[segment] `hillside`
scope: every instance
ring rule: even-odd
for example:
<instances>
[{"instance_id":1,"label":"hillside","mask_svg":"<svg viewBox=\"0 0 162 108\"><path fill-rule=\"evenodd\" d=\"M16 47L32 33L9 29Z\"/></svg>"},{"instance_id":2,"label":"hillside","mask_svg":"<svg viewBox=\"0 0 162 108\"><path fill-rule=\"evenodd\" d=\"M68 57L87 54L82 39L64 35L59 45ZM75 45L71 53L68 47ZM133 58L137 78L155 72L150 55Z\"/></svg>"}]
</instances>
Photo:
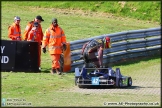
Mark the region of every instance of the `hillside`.
<instances>
[{"instance_id":1,"label":"hillside","mask_svg":"<svg viewBox=\"0 0 162 108\"><path fill-rule=\"evenodd\" d=\"M2 1L1 9L1 13L2 17L1 20L1 24L3 25L1 29L1 34L2 39L8 39L7 34L8 27L13 21L14 16L20 16L22 20L21 21L21 25L22 33L23 33L27 23L32 20L33 20L36 15L41 15L44 19L45 21L41 23L43 31L44 32L47 28L51 22L52 17L57 17L58 19L59 24L64 30L68 41L78 40L100 35L119 32L133 30L144 29L156 27L159 27L161 23L160 20L160 2L115 2L117 1L109 2L106 1L102 2L84 2L78 1L74 2L66 1L61 2L59 1L44 2L34 1L18 1L14 2L10 1L9 2L5 1ZM137 8L136 11L130 11L130 5ZM149 7L149 11L145 9L147 9L144 7ZM148 14L140 14L142 13L146 13L146 11L148 11ZM156 11L154 10L157 9ZM126 10L128 11L123 11Z\"/></svg>"},{"instance_id":2,"label":"hillside","mask_svg":"<svg viewBox=\"0 0 162 108\"><path fill-rule=\"evenodd\" d=\"M40 2L36 1L30 2L32 1L25 1L19 2L15 1L17 2L9 2L16 6L29 6L41 8L57 8L62 9L77 10L81 10L95 12L101 12L114 14L116 16L121 16L125 17L134 18L141 20L146 20L150 21L157 22L161 23L161 18L160 20L161 14L160 15L161 2L159 1L53 1L45 2L47 1ZM7 3L6 1L5 3Z\"/></svg>"}]
</instances>

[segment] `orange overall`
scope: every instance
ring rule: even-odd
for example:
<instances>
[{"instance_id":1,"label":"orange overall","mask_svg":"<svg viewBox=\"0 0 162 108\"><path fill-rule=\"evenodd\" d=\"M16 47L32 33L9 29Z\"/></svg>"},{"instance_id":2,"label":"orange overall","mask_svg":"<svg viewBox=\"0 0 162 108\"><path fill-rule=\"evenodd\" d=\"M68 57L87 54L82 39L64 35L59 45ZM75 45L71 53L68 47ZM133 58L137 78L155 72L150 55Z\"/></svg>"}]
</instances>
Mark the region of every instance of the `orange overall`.
<instances>
[{"instance_id":1,"label":"orange overall","mask_svg":"<svg viewBox=\"0 0 162 108\"><path fill-rule=\"evenodd\" d=\"M20 25L16 25L14 22L10 27L9 25L8 32L8 37L12 40L20 40L21 42L21 30Z\"/></svg>"},{"instance_id":2,"label":"orange overall","mask_svg":"<svg viewBox=\"0 0 162 108\"><path fill-rule=\"evenodd\" d=\"M25 29L23 36L24 40L27 40L28 38L28 34L32 28L34 23L34 21L32 21L28 23ZM42 38L41 39L42 41L43 35L42 28L40 24L38 24L38 29L40 32Z\"/></svg>"},{"instance_id":3,"label":"orange overall","mask_svg":"<svg viewBox=\"0 0 162 108\"><path fill-rule=\"evenodd\" d=\"M46 48L44 47L48 46L48 49L51 56L52 62L52 69L56 69L60 68L59 59L60 61L60 56L62 52L62 45L65 44L66 44L66 38L63 30L59 26L53 27L52 23L49 28L47 28L44 34L43 40L42 43L42 48Z\"/></svg>"}]
</instances>

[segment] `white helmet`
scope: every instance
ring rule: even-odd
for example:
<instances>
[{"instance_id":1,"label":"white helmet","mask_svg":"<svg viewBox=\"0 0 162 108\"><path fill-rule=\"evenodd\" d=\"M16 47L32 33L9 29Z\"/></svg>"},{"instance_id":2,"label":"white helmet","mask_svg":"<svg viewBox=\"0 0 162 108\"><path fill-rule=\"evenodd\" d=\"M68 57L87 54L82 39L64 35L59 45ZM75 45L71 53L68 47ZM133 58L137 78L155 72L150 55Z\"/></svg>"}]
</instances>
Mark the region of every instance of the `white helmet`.
<instances>
[{"instance_id":1,"label":"white helmet","mask_svg":"<svg viewBox=\"0 0 162 108\"><path fill-rule=\"evenodd\" d=\"M19 16L15 16L14 19L14 21L19 20L21 20Z\"/></svg>"}]
</instances>

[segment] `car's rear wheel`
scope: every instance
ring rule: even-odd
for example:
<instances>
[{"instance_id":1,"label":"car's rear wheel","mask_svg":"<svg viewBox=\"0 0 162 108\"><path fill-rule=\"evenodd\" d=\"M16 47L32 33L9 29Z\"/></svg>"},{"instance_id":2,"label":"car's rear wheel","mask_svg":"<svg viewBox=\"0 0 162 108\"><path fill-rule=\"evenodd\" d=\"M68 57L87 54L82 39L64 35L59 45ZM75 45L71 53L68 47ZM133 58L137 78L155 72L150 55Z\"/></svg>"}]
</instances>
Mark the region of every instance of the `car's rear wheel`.
<instances>
[{"instance_id":1,"label":"car's rear wheel","mask_svg":"<svg viewBox=\"0 0 162 108\"><path fill-rule=\"evenodd\" d=\"M132 78L130 76L128 79L128 86L132 86Z\"/></svg>"}]
</instances>

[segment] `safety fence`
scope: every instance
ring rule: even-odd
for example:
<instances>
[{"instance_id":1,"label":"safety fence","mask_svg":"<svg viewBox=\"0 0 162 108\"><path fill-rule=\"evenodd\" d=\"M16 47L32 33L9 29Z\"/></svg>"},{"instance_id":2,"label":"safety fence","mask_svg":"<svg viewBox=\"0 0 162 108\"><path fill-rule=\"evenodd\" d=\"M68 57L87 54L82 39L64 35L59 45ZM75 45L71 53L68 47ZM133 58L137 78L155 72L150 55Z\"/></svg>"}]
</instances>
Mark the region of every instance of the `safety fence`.
<instances>
[{"instance_id":1,"label":"safety fence","mask_svg":"<svg viewBox=\"0 0 162 108\"><path fill-rule=\"evenodd\" d=\"M105 49L104 52L103 58L103 62L105 66L108 66L108 64L116 62L124 59L128 60L132 58L147 56L150 56L159 53L160 55L161 51L161 27L156 27L158 28L154 28L135 30L127 31L110 34L100 35L102 36L97 36L90 38L82 40L71 41L70 43L71 55L71 71L74 71L76 67L82 68L81 67L83 66L84 62L82 58L81 51L83 44L91 40L92 39L100 39L106 36L109 36L111 39L111 46L113 46L109 49Z\"/></svg>"}]
</instances>

